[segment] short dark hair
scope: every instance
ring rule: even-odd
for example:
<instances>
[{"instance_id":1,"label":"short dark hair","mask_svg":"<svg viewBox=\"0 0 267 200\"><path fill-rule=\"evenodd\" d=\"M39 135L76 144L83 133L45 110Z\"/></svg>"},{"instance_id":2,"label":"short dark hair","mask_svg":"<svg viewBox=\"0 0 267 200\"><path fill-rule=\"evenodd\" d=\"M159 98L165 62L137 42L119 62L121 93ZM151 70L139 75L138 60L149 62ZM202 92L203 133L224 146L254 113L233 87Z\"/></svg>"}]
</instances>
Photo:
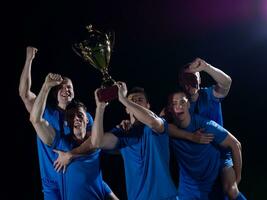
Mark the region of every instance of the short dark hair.
<instances>
[{"instance_id":1,"label":"short dark hair","mask_svg":"<svg viewBox=\"0 0 267 200\"><path fill-rule=\"evenodd\" d=\"M176 119L175 119L172 107L172 104L173 96L178 93L184 93L188 99L188 95L187 93L183 87L177 87L172 93L168 95L167 104L164 108L164 116L163 116L167 121L168 123L172 123L177 124Z\"/></svg>"},{"instance_id":2,"label":"short dark hair","mask_svg":"<svg viewBox=\"0 0 267 200\"><path fill-rule=\"evenodd\" d=\"M76 99L73 99L67 106L65 110L65 118L68 124L71 128L73 128L71 122L73 118L73 110L79 110L77 109L82 108L85 112L86 114L87 109L85 105L85 104L80 101Z\"/></svg>"},{"instance_id":3,"label":"short dark hair","mask_svg":"<svg viewBox=\"0 0 267 200\"><path fill-rule=\"evenodd\" d=\"M144 89L144 88L136 86L137 87L134 87L130 90L128 91L127 96L127 97L132 94L135 93L142 93L145 97L148 103L149 101L149 99L147 94Z\"/></svg>"}]
</instances>

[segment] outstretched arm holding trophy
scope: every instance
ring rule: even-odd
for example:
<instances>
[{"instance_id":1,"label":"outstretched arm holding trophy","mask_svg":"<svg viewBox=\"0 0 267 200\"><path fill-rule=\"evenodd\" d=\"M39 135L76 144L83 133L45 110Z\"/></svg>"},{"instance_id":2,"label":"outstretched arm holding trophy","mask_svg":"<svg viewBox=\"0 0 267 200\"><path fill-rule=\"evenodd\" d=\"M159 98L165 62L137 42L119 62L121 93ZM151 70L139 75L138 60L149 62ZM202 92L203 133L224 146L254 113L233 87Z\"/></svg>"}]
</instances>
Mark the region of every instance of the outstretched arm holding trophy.
<instances>
[{"instance_id":1,"label":"outstretched arm holding trophy","mask_svg":"<svg viewBox=\"0 0 267 200\"><path fill-rule=\"evenodd\" d=\"M114 33L108 33L110 34L103 33L95 29L91 25L86 26L87 32L84 39L78 42L73 44L73 49L83 60L87 62L98 70L102 73L102 82L101 89L97 93L100 102L107 102L117 98L118 90L117 86L114 85L115 81L112 78L108 73L108 70L112 49L114 42Z\"/></svg>"}]
</instances>

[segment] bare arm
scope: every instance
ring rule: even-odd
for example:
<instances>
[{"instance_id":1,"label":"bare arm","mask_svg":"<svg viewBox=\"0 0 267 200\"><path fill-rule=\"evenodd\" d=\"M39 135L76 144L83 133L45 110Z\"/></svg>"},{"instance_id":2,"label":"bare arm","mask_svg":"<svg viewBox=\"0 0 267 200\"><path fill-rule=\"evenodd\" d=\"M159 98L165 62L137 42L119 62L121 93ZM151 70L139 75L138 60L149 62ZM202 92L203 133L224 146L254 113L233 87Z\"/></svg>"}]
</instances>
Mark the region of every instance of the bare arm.
<instances>
[{"instance_id":1,"label":"bare arm","mask_svg":"<svg viewBox=\"0 0 267 200\"><path fill-rule=\"evenodd\" d=\"M19 94L24 103L25 106L28 112L30 113L35 100L36 96L30 89L31 89L31 70L32 62L34 58L37 51L37 49L33 47L27 47L26 52L26 58L23 70L20 78L19 89Z\"/></svg>"},{"instance_id":2,"label":"bare arm","mask_svg":"<svg viewBox=\"0 0 267 200\"><path fill-rule=\"evenodd\" d=\"M168 124L168 128L169 134L171 137L188 140L192 142L203 144L207 144L211 142L214 139L214 135L213 134L203 133L201 129L196 131L193 133L189 133L186 131L182 129L177 128L174 124Z\"/></svg>"},{"instance_id":3,"label":"bare arm","mask_svg":"<svg viewBox=\"0 0 267 200\"><path fill-rule=\"evenodd\" d=\"M230 76L229 76L219 69L209 64L203 60L199 58L196 59L196 60L192 62L187 70L189 72L197 72L204 71L210 75L216 82L217 83L213 91L214 96L218 98L221 98L226 97L230 89L232 81Z\"/></svg>"},{"instance_id":4,"label":"bare arm","mask_svg":"<svg viewBox=\"0 0 267 200\"><path fill-rule=\"evenodd\" d=\"M52 73L48 74L42 87L33 105L30 115L30 120L36 131L39 137L45 144L50 145L51 145L53 141L55 136L55 132L54 128L50 126L48 122L43 118L43 114L45 109L47 98L49 92L52 87L61 83L62 79L60 75L56 74L50 74Z\"/></svg>"},{"instance_id":5,"label":"bare arm","mask_svg":"<svg viewBox=\"0 0 267 200\"><path fill-rule=\"evenodd\" d=\"M97 105L96 110L95 117L92 129L92 132L91 139L93 147L97 148L110 149L114 149L116 146L118 142L118 139L114 134L110 133L104 133L103 125L103 121L106 104L107 103L99 102L97 94L98 88L95 92L95 96L96 104Z\"/></svg>"},{"instance_id":6,"label":"bare arm","mask_svg":"<svg viewBox=\"0 0 267 200\"><path fill-rule=\"evenodd\" d=\"M118 82L117 85L119 89L118 90L119 101L135 116L138 120L139 121L145 124L151 128L155 131L159 133L162 133L164 130L164 124L163 120L154 113L148 109L142 106L141 106L130 100L126 97L127 93L127 88L125 83L123 82Z\"/></svg>"},{"instance_id":7,"label":"bare arm","mask_svg":"<svg viewBox=\"0 0 267 200\"><path fill-rule=\"evenodd\" d=\"M55 160L53 164L56 171L58 172L62 169L63 169L63 173L65 172L68 165L73 159L83 156L89 153L90 152L95 150L95 149L92 145L91 140L91 136L89 136L81 145L75 148L70 151L66 152L58 150L52 150L58 154L58 156L56 160ZM89 134L88 132L87 134Z\"/></svg>"},{"instance_id":8,"label":"bare arm","mask_svg":"<svg viewBox=\"0 0 267 200\"><path fill-rule=\"evenodd\" d=\"M233 167L236 175L237 183L239 183L241 179L242 163L241 143L230 133L229 133L225 140L219 145L221 145L226 148L230 148L232 152L234 166Z\"/></svg>"}]
</instances>

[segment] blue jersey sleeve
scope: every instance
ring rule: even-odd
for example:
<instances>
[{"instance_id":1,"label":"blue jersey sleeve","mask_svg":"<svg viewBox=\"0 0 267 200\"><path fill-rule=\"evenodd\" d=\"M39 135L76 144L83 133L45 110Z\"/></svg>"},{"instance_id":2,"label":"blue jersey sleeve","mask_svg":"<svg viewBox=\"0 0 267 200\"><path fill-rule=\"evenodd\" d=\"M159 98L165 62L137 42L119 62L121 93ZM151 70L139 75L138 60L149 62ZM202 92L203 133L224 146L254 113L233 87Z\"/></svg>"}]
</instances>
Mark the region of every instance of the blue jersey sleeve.
<instances>
[{"instance_id":1,"label":"blue jersey sleeve","mask_svg":"<svg viewBox=\"0 0 267 200\"><path fill-rule=\"evenodd\" d=\"M105 196L108 196L111 192L112 194L112 190L111 189L105 181L103 180L102 182L105 193Z\"/></svg>"},{"instance_id":2,"label":"blue jersey sleeve","mask_svg":"<svg viewBox=\"0 0 267 200\"><path fill-rule=\"evenodd\" d=\"M207 88L204 88L204 89L207 94L209 99L213 101L220 102L224 99L223 98L219 98L215 97L213 91L215 87L215 85L212 86Z\"/></svg>"},{"instance_id":3,"label":"blue jersey sleeve","mask_svg":"<svg viewBox=\"0 0 267 200\"><path fill-rule=\"evenodd\" d=\"M91 115L89 115L91 114L87 112L86 114L89 122L88 123L86 129L89 131L91 131L93 123L93 119Z\"/></svg>"},{"instance_id":4,"label":"blue jersey sleeve","mask_svg":"<svg viewBox=\"0 0 267 200\"><path fill-rule=\"evenodd\" d=\"M214 142L218 144L222 143L224 141L228 134L228 131L221 126L219 124L212 120L207 120L206 123L205 128L205 132L214 134Z\"/></svg>"}]
</instances>

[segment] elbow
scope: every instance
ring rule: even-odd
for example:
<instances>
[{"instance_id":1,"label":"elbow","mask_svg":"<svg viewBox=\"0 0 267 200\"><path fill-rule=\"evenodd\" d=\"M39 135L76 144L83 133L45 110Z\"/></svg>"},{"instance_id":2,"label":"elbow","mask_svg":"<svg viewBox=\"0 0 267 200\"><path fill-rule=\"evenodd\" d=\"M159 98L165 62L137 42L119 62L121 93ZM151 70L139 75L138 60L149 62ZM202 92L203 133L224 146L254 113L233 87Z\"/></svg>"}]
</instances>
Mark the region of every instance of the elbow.
<instances>
[{"instance_id":1,"label":"elbow","mask_svg":"<svg viewBox=\"0 0 267 200\"><path fill-rule=\"evenodd\" d=\"M150 123L150 126L151 128L159 133L163 132L164 130L164 125L162 121L163 120L158 120L154 118L155 119L151 119L149 125Z\"/></svg>"},{"instance_id":2,"label":"elbow","mask_svg":"<svg viewBox=\"0 0 267 200\"><path fill-rule=\"evenodd\" d=\"M227 82L228 88L230 88L232 83L232 80L230 76L228 76Z\"/></svg>"},{"instance_id":3,"label":"elbow","mask_svg":"<svg viewBox=\"0 0 267 200\"><path fill-rule=\"evenodd\" d=\"M240 152L241 150L242 152L242 146L240 142L238 141L236 141L236 145Z\"/></svg>"}]
</instances>

